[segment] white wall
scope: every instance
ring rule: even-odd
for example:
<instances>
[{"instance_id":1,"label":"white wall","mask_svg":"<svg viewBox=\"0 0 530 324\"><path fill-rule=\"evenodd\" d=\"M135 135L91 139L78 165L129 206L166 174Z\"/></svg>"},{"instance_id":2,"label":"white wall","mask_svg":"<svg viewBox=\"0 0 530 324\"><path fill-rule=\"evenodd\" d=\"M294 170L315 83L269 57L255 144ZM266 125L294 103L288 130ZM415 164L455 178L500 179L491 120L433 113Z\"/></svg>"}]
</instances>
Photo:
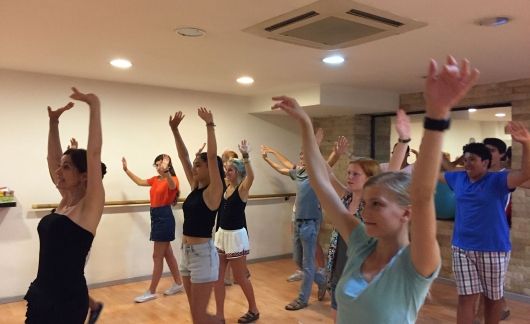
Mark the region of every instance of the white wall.
<instances>
[{"instance_id":1,"label":"white wall","mask_svg":"<svg viewBox=\"0 0 530 324\"><path fill-rule=\"evenodd\" d=\"M243 137L249 141L253 149L251 156L255 169L256 179L251 194L295 192L294 184L287 178L275 173L260 157L258 145L266 143L284 152L293 159L297 157L300 145L295 127L286 127L284 123L275 123L273 119L263 119L247 114L253 110L251 100L245 97L154 87L0 70L0 127L2 138L0 142L0 186L8 186L16 192L17 208L0 208L0 298L23 295L37 272L39 243L36 227L39 221L48 211L33 211L31 204L59 202L59 195L49 179L46 161L46 150L48 123L46 106L59 107L69 101L70 85L98 94L102 102L103 140L103 161L107 164L108 172L104 180L107 200L148 199L148 188L135 186L121 170L121 157L126 155L131 171L144 178L155 175L152 163L155 156L163 152L172 156L184 196L191 191L180 168L167 116L179 109L187 115L182 124L183 139L192 153L206 140L205 123L195 114L198 106L210 107L214 114L219 151L228 148L237 148L237 144ZM149 275L152 268L152 245L148 240L150 227L148 206L106 208L93 245L90 261L86 269L89 284ZM252 251L250 258L279 255L291 252L289 228L292 201L274 200L250 202L247 212ZM84 104L78 104L63 115L60 121L61 141L65 148L70 137L76 137L83 148L87 140L88 110ZM174 211L177 216L177 237L172 247L177 253L181 236L182 212L178 206Z\"/></svg>"}]
</instances>

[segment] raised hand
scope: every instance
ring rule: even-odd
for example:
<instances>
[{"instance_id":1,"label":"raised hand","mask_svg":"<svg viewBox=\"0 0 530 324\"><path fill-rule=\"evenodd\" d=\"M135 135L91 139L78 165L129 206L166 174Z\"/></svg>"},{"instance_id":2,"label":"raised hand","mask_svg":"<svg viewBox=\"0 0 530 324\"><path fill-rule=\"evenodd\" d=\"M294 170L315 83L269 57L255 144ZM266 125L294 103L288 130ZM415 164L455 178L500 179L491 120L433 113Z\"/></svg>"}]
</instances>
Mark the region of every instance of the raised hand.
<instances>
[{"instance_id":1,"label":"raised hand","mask_svg":"<svg viewBox=\"0 0 530 324\"><path fill-rule=\"evenodd\" d=\"M82 101L86 103L90 106L99 105L100 103L99 99L95 94L91 93L86 94L81 92L80 92L77 88L73 87L71 88L73 92L70 96L71 99Z\"/></svg>"},{"instance_id":2,"label":"raised hand","mask_svg":"<svg viewBox=\"0 0 530 324\"><path fill-rule=\"evenodd\" d=\"M73 102L69 102L63 107L54 110L49 106L47 107L48 113L50 120L53 120L57 121L64 111L71 109L74 105L74 103Z\"/></svg>"},{"instance_id":3,"label":"raised hand","mask_svg":"<svg viewBox=\"0 0 530 324\"><path fill-rule=\"evenodd\" d=\"M175 113L176 114L172 117L170 114L169 119L169 124L172 130L175 131L177 130L179 125L184 118L186 116L181 112L183 111L179 111Z\"/></svg>"},{"instance_id":4,"label":"raised hand","mask_svg":"<svg viewBox=\"0 0 530 324\"><path fill-rule=\"evenodd\" d=\"M213 116L210 110L205 109L207 108L201 107L198 109L198 113L199 117L205 121L207 125L209 124L213 124Z\"/></svg>"},{"instance_id":5,"label":"raised hand","mask_svg":"<svg viewBox=\"0 0 530 324\"><path fill-rule=\"evenodd\" d=\"M306 112L301 108L297 101L293 98L285 96L278 96L271 98L275 101L277 101L272 107L272 109L280 109L284 111L289 115L295 119L301 122L310 122L310 119Z\"/></svg>"},{"instance_id":6,"label":"raised hand","mask_svg":"<svg viewBox=\"0 0 530 324\"><path fill-rule=\"evenodd\" d=\"M464 59L459 66L454 57L448 56L446 63L438 72L437 62L431 59L429 66L425 89L426 111L426 116L435 119L447 119L449 116L450 109L460 101L477 81L480 73L475 67L471 72L468 59Z\"/></svg>"},{"instance_id":7,"label":"raised hand","mask_svg":"<svg viewBox=\"0 0 530 324\"><path fill-rule=\"evenodd\" d=\"M339 136L333 147L334 152L340 156L347 152L348 147L349 143L346 137L342 136Z\"/></svg>"},{"instance_id":8,"label":"raised hand","mask_svg":"<svg viewBox=\"0 0 530 324\"><path fill-rule=\"evenodd\" d=\"M69 149L77 149L78 147L78 143L76 139L75 138L71 138L70 140L70 144L66 147Z\"/></svg>"},{"instance_id":9,"label":"raised hand","mask_svg":"<svg viewBox=\"0 0 530 324\"><path fill-rule=\"evenodd\" d=\"M206 145L206 143L203 143L201 147L199 149L195 154L195 156L199 156L202 152L204 149Z\"/></svg>"},{"instance_id":10,"label":"raised hand","mask_svg":"<svg viewBox=\"0 0 530 324\"><path fill-rule=\"evenodd\" d=\"M262 157L266 157L268 155L266 154L272 153L270 154L274 153L273 148L272 150L269 146L265 145L261 145L261 153Z\"/></svg>"},{"instance_id":11,"label":"raised hand","mask_svg":"<svg viewBox=\"0 0 530 324\"><path fill-rule=\"evenodd\" d=\"M261 153L264 154L272 153L272 149L269 146L265 145L261 145Z\"/></svg>"},{"instance_id":12,"label":"raised hand","mask_svg":"<svg viewBox=\"0 0 530 324\"><path fill-rule=\"evenodd\" d=\"M506 128L511 135L513 140L522 144L526 143L530 143L530 134L528 130L522 123L513 121L509 121Z\"/></svg>"},{"instance_id":13,"label":"raised hand","mask_svg":"<svg viewBox=\"0 0 530 324\"><path fill-rule=\"evenodd\" d=\"M125 157L122 157L122 167L124 171L127 171L128 169L127 162Z\"/></svg>"},{"instance_id":14,"label":"raised hand","mask_svg":"<svg viewBox=\"0 0 530 324\"><path fill-rule=\"evenodd\" d=\"M249 149L248 143L244 138L241 142L241 144L238 144L238 147L243 157L248 156L248 155L250 151L250 147Z\"/></svg>"},{"instance_id":15,"label":"raised hand","mask_svg":"<svg viewBox=\"0 0 530 324\"><path fill-rule=\"evenodd\" d=\"M409 139L410 139L411 130L410 129L410 119L409 117L403 109L398 109L397 113L396 114L396 123L395 128L398 134L399 138L404 140Z\"/></svg>"},{"instance_id":16,"label":"raised hand","mask_svg":"<svg viewBox=\"0 0 530 324\"><path fill-rule=\"evenodd\" d=\"M162 158L162 161L158 164L157 169L157 171L164 172L165 172L168 170L170 161L170 157L168 155L164 154Z\"/></svg>"}]
</instances>

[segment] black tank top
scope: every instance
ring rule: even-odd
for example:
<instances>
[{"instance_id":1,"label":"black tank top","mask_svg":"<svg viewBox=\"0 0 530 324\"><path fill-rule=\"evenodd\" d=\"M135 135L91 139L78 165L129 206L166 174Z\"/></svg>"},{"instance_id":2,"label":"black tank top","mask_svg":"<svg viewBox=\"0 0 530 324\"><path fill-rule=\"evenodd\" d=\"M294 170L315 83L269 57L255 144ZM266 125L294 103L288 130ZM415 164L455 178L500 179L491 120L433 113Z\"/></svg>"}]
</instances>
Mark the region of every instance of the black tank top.
<instances>
[{"instance_id":1,"label":"black tank top","mask_svg":"<svg viewBox=\"0 0 530 324\"><path fill-rule=\"evenodd\" d=\"M212 238L212 230L215 222L215 218L217 213L217 209L213 211L208 208L203 199L203 192L207 187L201 188L203 189L196 188L188 195L183 204L182 207L184 215L183 234L187 236L195 237Z\"/></svg>"},{"instance_id":2,"label":"black tank top","mask_svg":"<svg viewBox=\"0 0 530 324\"><path fill-rule=\"evenodd\" d=\"M40 241L39 263L37 277L32 283L26 297L28 297L32 291L38 295L53 299L57 301L62 301L75 299L88 293L84 275L84 271L87 255L91 247L94 238L93 234L72 221L69 217L53 212L42 218L37 227Z\"/></svg>"},{"instance_id":3,"label":"black tank top","mask_svg":"<svg viewBox=\"0 0 530 324\"><path fill-rule=\"evenodd\" d=\"M239 187L238 185L234 191L228 199L225 199L225 195L222 196L221 206L219 210L219 225L222 229L229 230L235 230L247 227L246 226L246 221L245 212L246 202L242 201L238 191Z\"/></svg>"}]
</instances>

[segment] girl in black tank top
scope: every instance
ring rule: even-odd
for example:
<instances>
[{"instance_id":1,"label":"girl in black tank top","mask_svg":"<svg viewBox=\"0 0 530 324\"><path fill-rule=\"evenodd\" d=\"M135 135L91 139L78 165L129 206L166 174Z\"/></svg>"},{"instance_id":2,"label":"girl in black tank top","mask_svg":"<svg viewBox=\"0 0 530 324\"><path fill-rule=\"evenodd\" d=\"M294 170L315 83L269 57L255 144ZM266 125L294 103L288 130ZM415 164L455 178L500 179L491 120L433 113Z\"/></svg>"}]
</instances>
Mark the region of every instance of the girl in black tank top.
<instances>
[{"instance_id":1,"label":"girl in black tank top","mask_svg":"<svg viewBox=\"0 0 530 324\"><path fill-rule=\"evenodd\" d=\"M256 304L253 288L248 276L248 270L246 264L246 257L249 253L248 235L246 228L245 210L250 188L254 179L254 174L250 164L247 141L243 140L239 146L243 159L231 159L226 164L226 178L228 186L224 193L218 217L219 227L215 236L215 244L219 254L220 263L219 270L219 278L215 286L215 293L217 309L217 317L224 320L224 311L225 289L224 279L226 268L230 264L235 279L242 289L247 299L249 306L248 312L239 318L238 323L250 323L259 319L259 311Z\"/></svg>"},{"instance_id":2,"label":"girl in black tank top","mask_svg":"<svg viewBox=\"0 0 530 324\"><path fill-rule=\"evenodd\" d=\"M198 153L192 165L188 152L180 134L179 125L184 117L183 113L179 111L171 117L169 123L173 133L179 157L192 191L186 199L183 205L184 219L181 270L181 274L189 302L194 323L222 323L217 317L208 314L206 310L209 298L218 274L219 260L211 238L216 213L219 207L224 189L224 173L221 160L216 154L217 148L215 134L215 126L212 113L204 108L198 108L198 115L206 123L207 135L207 153Z\"/></svg>"},{"instance_id":3,"label":"girl in black tank top","mask_svg":"<svg viewBox=\"0 0 530 324\"><path fill-rule=\"evenodd\" d=\"M100 154L102 142L99 99L93 94L85 94L72 87L73 93L70 98L88 103L90 110L90 120L87 150L69 148L63 155L60 142L58 124L60 115L74 106L71 102L63 107L53 111L49 106L48 166L50 175L62 197L57 210L42 218L38 226L40 245L38 273L25 296L27 302L26 323L51 324L84 324L88 309L88 292L84 274L84 265L102 214L105 199L102 181L106 168L101 162Z\"/></svg>"}]
</instances>

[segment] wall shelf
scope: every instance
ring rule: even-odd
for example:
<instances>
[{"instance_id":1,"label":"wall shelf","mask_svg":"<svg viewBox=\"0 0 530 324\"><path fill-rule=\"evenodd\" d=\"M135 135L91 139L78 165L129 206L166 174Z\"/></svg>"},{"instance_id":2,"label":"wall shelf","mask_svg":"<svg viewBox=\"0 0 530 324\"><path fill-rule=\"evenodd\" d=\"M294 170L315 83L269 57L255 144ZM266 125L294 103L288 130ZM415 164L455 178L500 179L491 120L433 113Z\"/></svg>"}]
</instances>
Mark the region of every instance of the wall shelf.
<instances>
[{"instance_id":1,"label":"wall shelf","mask_svg":"<svg viewBox=\"0 0 530 324\"><path fill-rule=\"evenodd\" d=\"M4 202L0 203L0 208L9 207L16 207L16 202Z\"/></svg>"}]
</instances>

